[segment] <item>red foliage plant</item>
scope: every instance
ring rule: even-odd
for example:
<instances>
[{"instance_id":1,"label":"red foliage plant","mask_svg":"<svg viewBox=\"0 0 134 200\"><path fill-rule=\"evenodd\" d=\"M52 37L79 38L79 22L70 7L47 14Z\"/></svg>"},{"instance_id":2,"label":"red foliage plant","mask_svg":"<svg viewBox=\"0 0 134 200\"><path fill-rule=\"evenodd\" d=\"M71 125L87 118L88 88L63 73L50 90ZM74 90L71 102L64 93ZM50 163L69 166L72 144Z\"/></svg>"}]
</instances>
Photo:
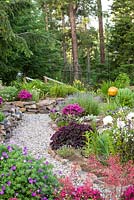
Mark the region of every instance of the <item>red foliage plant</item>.
<instances>
[{"instance_id":1,"label":"red foliage plant","mask_svg":"<svg viewBox=\"0 0 134 200\"><path fill-rule=\"evenodd\" d=\"M105 165L101 163L97 160L95 156L91 156L89 159L89 167L93 173L94 172L97 175L101 176L104 183L105 187L110 188L114 188L114 196L118 196L121 195L122 191L126 186L131 185L134 183L134 165L133 161L129 161L126 163L121 163L120 160L119 156L110 156L106 162ZM117 198L112 198L115 199ZM119 191L120 189L120 193Z\"/></svg>"}]
</instances>

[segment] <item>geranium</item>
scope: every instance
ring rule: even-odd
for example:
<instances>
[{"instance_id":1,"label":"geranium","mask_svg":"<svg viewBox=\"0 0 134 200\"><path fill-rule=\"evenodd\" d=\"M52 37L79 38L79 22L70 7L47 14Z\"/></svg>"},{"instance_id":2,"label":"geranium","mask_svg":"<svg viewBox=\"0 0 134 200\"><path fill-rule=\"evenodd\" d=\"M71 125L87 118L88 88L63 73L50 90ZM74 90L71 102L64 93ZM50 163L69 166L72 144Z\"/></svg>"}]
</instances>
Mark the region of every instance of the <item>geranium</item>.
<instances>
[{"instance_id":1,"label":"geranium","mask_svg":"<svg viewBox=\"0 0 134 200\"><path fill-rule=\"evenodd\" d=\"M83 108L78 105L80 104L70 104L66 106L62 109L62 114L67 115L81 115L84 111L84 109Z\"/></svg>"},{"instance_id":2,"label":"geranium","mask_svg":"<svg viewBox=\"0 0 134 200\"><path fill-rule=\"evenodd\" d=\"M18 98L21 99L25 100L30 99L32 98L32 94L26 90L21 90L18 95Z\"/></svg>"},{"instance_id":3,"label":"geranium","mask_svg":"<svg viewBox=\"0 0 134 200\"><path fill-rule=\"evenodd\" d=\"M2 104L3 100L3 99L0 95L0 104Z\"/></svg>"}]
</instances>

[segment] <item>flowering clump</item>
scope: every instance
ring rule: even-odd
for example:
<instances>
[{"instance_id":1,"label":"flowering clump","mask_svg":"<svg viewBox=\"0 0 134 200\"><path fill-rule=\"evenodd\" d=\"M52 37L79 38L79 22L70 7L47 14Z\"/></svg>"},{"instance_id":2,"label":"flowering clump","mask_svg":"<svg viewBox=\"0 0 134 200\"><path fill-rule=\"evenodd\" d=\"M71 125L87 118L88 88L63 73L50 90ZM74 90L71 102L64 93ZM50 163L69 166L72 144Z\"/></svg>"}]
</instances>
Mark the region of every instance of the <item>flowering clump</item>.
<instances>
[{"instance_id":1,"label":"flowering clump","mask_svg":"<svg viewBox=\"0 0 134 200\"><path fill-rule=\"evenodd\" d=\"M32 94L26 90L21 90L18 95L18 98L24 100L31 99L32 98Z\"/></svg>"},{"instance_id":2,"label":"flowering clump","mask_svg":"<svg viewBox=\"0 0 134 200\"><path fill-rule=\"evenodd\" d=\"M104 199L101 195L100 191L96 189L92 189L91 185L85 182L82 186L75 187L72 182L70 178L68 177L64 178L59 181L63 184L63 187L61 191L59 193L57 198L55 199L58 200L68 199L77 200L87 200L91 199L96 200L104 200Z\"/></svg>"},{"instance_id":3,"label":"flowering clump","mask_svg":"<svg viewBox=\"0 0 134 200\"><path fill-rule=\"evenodd\" d=\"M0 95L0 106L2 104L3 100L3 99Z\"/></svg>"},{"instance_id":4,"label":"flowering clump","mask_svg":"<svg viewBox=\"0 0 134 200\"><path fill-rule=\"evenodd\" d=\"M62 109L62 114L67 115L78 115L78 116L82 114L84 111L84 109L83 108L78 105L80 104L70 104L66 106Z\"/></svg>"},{"instance_id":5,"label":"flowering clump","mask_svg":"<svg viewBox=\"0 0 134 200\"><path fill-rule=\"evenodd\" d=\"M124 192L122 196L122 200L134 200L134 185L130 186L124 191Z\"/></svg>"},{"instance_id":6,"label":"flowering clump","mask_svg":"<svg viewBox=\"0 0 134 200\"><path fill-rule=\"evenodd\" d=\"M1 144L0 147L0 199L14 200L27 199L38 199L43 200L54 199L54 192L59 189L59 184L57 179L55 175L53 175L52 170L52 166L46 161L39 159L35 159L29 155L26 153L28 153L26 147L22 149L19 148L14 146L8 146Z\"/></svg>"}]
</instances>

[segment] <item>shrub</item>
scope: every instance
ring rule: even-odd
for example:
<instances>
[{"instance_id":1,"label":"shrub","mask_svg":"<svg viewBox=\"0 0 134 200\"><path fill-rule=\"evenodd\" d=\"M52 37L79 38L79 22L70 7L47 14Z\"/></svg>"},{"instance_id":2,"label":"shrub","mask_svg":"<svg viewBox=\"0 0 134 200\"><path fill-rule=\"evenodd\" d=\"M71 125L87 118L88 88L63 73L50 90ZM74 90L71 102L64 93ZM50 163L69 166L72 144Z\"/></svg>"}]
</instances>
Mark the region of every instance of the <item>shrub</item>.
<instances>
[{"instance_id":1,"label":"shrub","mask_svg":"<svg viewBox=\"0 0 134 200\"><path fill-rule=\"evenodd\" d=\"M5 101L11 101L15 100L17 96L18 90L17 88L13 86L14 87L11 86L7 86L9 87L3 87L5 88L0 90L0 95L3 99Z\"/></svg>"},{"instance_id":2,"label":"shrub","mask_svg":"<svg viewBox=\"0 0 134 200\"><path fill-rule=\"evenodd\" d=\"M67 105L68 104L75 104L73 103L77 104L75 103L79 104L84 110L86 112L84 113L88 115L89 114L98 115L100 111L98 102L97 102L91 94L87 93L76 93L78 94L74 94L70 99L66 100L65 104Z\"/></svg>"},{"instance_id":3,"label":"shrub","mask_svg":"<svg viewBox=\"0 0 134 200\"><path fill-rule=\"evenodd\" d=\"M118 92L117 96L115 98L115 102L116 102L118 106L123 106L121 107L127 106L132 107L134 103L134 94L130 89L126 88L121 88L123 89L119 89Z\"/></svg>"},{"instance_id":4,"label":"shrub","mask_svg":"<svg viewBox=\"0 0 134 200\"><path fill-rule=\"evenodd\" d=\"M62 114L67 115L78 115L78 116L82 114L84 111L84 109L83 108L78 105L80 104L70 104L66 106L62 109Z\"/></svg>"},{"instance_id":5,"label":"shrub","mask_svg":"<svg viewBox=\"0 0 134 200\"><path fill-rule=\"evenodd\" d=\"M125 73L120 73L115 80L115 83L116 87L120 88L124 88L129 86L130 84L130 80L129 76Z\"/></svg>"},{"instance_id":6,"label":"shrub","mask_svg":"<svg viewBox=\"0 0 134 200\"><path fill-rule=\"evenodd\" d=\"M22 100L27 100L32 98L32 95L29 91L25 90L21 90L18 94L18 98Z\"/></svg>"},{"instance_id":7,"label":"shrub","mask_svg":"<svg viewBox=\"0 0 134 200\"><path fill-rule=\"evenodd\" d=\"M53 136L51 138L52 142L51 140L50 146L51 146L53 150L56 150L60 148L65 145L67 146L71 146L75 148L83 147L85 144L86 139L84 135L84 132L87 131L92 131L92 128L88 125L82 124L78 124L74 122L72 123L71 123L67 126L66 126L59 128L59 130L55 132Z\"/></svg>"},{"instance_id":8,"label":"shrub","mask_svg":"<svg viewBox=\"0 0 134 200\"><path fill-rule=\"evenodd\" d=\"M69 85L63 84L57 84L53 86L50 88L50 96L57 97L66 97L68 95L73 94L79 91L75 88Z\"/></svg>"},{"instance_id":9,"label":"shrub","mask_svg":"<svg viewBox=\"0 0 134 200\"><path fill-rule=\"evenodd\" d=\"M0 112L0 122L2 122L4 120L5 116L3 112Z\"/></svg>"},{"instance_id":10,"label":"shrub","mask_svg":"<svg viewBox=\"0 0 134 200\"><path fill-rule=\"evenodd\" d=\"M21 87L21 88L29 91L33 90L37 90L39 93L40 98L44 98L44 96L46 96L49 92L51 85L52 84L42 82L41 80L36 79L34 80L33 80L29 82L23 83Z\"/></svg>"},{"instance_id":11,"label":"shrub","mask_svg":"<svg viewBox=\"0 0 134 200\"><path fill-rule=\"evenodd\" d=\"M33 157L27 155L27 151L26 146L22 151L20 148L11 146L0 145L0 181L0 193L1 199L17 198L18 199L32 199L30 200L39 199L54 199L54 190L58 188L59 185L57 180L55 176L53 175L52 170L52 166L47 163L49 162L46 161L34 159Z\"/></svg>"}]
</instances>

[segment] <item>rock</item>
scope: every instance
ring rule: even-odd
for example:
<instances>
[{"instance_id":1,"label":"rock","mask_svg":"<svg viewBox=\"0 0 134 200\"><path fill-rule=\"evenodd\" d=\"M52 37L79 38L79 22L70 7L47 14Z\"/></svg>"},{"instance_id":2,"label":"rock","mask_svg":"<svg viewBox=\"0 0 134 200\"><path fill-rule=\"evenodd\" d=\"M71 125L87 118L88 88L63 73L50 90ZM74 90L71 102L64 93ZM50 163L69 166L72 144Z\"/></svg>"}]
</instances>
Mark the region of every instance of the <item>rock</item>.
<instances>
[{"instance_id":1,"label":"rock","mask_svg":"<svg viewBox=\"0 0 134 200\"><path fill-rule=\"evenodd\" d=\"M50 99L44 99L46 100L42 100L37 103L37 106L41 107L46 106L53 104L53 105L56 104L56 100Z\"/></svg>"},{"instance_id":2,"label":"rock","mask_svg":"<svg viewBox=\"0 0 134 200\"><path fill-rule=\"evenodd\" d=\"M14 102L15 106L16 106L20 108L23 108L24 106L24 102L20 101L16 101Z\"/></svg>"},{"instance_id":3,"label":"rock","mask_svg":"<svg viewBox=\"0 0 134 200\"><path fill-rule=\"evenodd\" d=\"M23 108L20 108L20 110L22 113L26 112L26 108L25 107L21 107Z\"/></svg>"},{"instance_id":4,"label":"rock","mask_svg":"<svg viewBox=\"0 0 134 200\"><path fill-rule=\"evenodd\" d=\"M24 106L29 105L35 104L37 102L33 101L29 101L27 102L23 102L23 104Z\"/></svg>"},{"instance_id":5,"label":"rock","mask_svg":"<svg viewBox=\"0 0 134 200\"><path fill-rule=\"evenodd\" d=\"M26 105L25 108L28 109L36 109L37 108L36 104L31 104L33 105Z\"/></svg>"}]
</instances>

